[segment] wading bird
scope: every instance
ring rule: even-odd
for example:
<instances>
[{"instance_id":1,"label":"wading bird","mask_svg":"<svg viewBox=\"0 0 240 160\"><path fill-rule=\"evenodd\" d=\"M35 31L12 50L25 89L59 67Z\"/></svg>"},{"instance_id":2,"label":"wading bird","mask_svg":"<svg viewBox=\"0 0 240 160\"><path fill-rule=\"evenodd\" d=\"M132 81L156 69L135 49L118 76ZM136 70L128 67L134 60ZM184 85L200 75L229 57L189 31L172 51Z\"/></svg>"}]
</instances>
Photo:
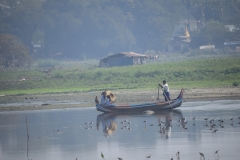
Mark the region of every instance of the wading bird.
<instances>
[{"instance_id":1,"label":"wading bird","mask_svg":"<svg viewBox=\"0 0 240 160\"><path fill-rule=\"evenodd\" d=\"M186 117L183 117L181 120L183 123L186 119Z\"/></svg>"},{"instance_id":2,"label":"wading bird","mask_svg":"<svg viewBox=\"0 0 240 160\"><path fill-rule=\"evenodd\" d=\"M146 156L146 159L150 159L151 158L151 154L148 156Z\"/></svg>"},{"instance_id":3,"label":"wading bird","mask_svg":"<svg viewBox=\"0 0 240 160\"><path fill-rule=\"evenodd\" d=\"M121 123L123 128L123 123L125 122L121 121L120 123L120 125Z\"/></svg>"},{"instance_id":4,"label":"wading bird","mask_svg":"<svg viewBox=\"0 0 240 160\"><path fill-rule=\"evenodd\" d=\"M200 156L204 158L205 160L204 154L200 152L199 151Z\"/></svg>"},{"instance_id":5,"label":"wading bird","mask_svg":"<svg viewBox=\"0 0 240 160\"><path fill-rule=\"evenodd\" d=\"M196 116L194 116L192 120L195 120L196 118Z\"/></svg>"},{"instance_id":6,"label":"wading bird","mask_svg":"<svg viewBox=\"0 0 240 160\"><path fill-rule=\"evenodd\" d=\"M179 159L180 156L180 154L179 150L176 154L176 155Z\"/></svg>"},{"instance_id":7,"label":"wading bird","mask_svg":"<svg viewBox=\"0 0 240 160\"><path fill-rule=\"evenodd\" d=\"M232 121L233 124L234 117L233 116L230 120Z\"/></svg>"},{"instance_id":8,"label":"wading bird","mask_svg":"<svg viewBox=\"0 0 240 160\"><path fill-rule=\"evenodd\" d=\"M147 121L147 119L143 121L145 124L145 129L147 129L146 125Z\"/></svg>"},{"instance_id":9,"label":"wading bird","mask_svg":"<svg viewBox=\"0 0 240 160\"><path fill-rule=\"evenodd\" d=\"M210 123L214 123L215 119L214 117L211 121L210 119Z\"/></svg>"},{"instance_id":10,"label":"wading bird","mask_svg":"<svg viewBox=\"0 0 240 160\"><path fill-rule=\"evenodd\" d=\"M218 129L214 129L213 127L212 132L215 133L219 130Z\"/></svg>"},{"instance_id":11,"label":"wading bird","mask_svg":"<svg viewBox=\"0 0 240 160\"><path fill-rule=\"evenodd\" d=\"M218 160L219 158L219 153L218 155L219 150L215 151L214 155L217 154L218 156Z\"/></svg>"},{"instance_id":12,"label":"wading bird","mask_svg":"<svg viewBox=\"0 0 240 160\"><path fill-rule=\"evenodd\" d=\"M101 156L104 160L104 155L101 151Z\"/></svg>"}]
</instances>

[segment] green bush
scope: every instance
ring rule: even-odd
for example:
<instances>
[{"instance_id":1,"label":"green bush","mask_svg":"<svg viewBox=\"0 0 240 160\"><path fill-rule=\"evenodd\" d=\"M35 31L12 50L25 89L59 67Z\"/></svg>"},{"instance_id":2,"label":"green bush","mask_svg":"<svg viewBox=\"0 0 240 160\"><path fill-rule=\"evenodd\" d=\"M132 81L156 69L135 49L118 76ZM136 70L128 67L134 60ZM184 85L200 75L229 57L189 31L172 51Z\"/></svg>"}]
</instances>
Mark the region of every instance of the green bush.
<instances>
[{"instance_id":1,"label":"green bush","mask_svg":"<svg viewBox=\"0 0 240 160\"><path fill-rule=\"evenodd\" d=\"M210 55L219 53L218 52L218 51L214 49L206 49L202 50L200 49L194 49L196 50L191 50L189 56L205 55Z\"/></svg>"},{"instance_id":2,"label":"green bush","mask_svg":"<svg viewBox=\"0 0 240 160\"><path fill-rule=\"evenodd\" d=\"M59 66L59 61L53 60L40 60L38 63L38 67L41 68L53 68L57 66Z\"/></svg>"},{"instance_id":3,"label":"green bush","mask_svg":"<svg viewBox=\"0 0 240 160\"><path fill-rule=\"evenodd\" d=\"M240 84L237 82L233 82L232 86L233 85L234 86L238 86Z\"/></svg>"},{"instance_id":4,"label":"green bush","mask_svg":"<svg viewBox=\"0 0 240 160\"><path fill-rule=\"evenodd\" d=\"M65 77L61 74L63 73L57 72L59 73L55 73L53 77L56 78L61 78Z\"/></svg>"},{"instance_id":5,"label":"green bush","mask_svg":"<svg viewBox=\"0 0 240 160\"><path fill-rule=\"evenodd\" d=\"M238 74L240 72L240 68L235 67L233 68L227 69L225 70L225 74Z\"/></svg>"}]
</instances>

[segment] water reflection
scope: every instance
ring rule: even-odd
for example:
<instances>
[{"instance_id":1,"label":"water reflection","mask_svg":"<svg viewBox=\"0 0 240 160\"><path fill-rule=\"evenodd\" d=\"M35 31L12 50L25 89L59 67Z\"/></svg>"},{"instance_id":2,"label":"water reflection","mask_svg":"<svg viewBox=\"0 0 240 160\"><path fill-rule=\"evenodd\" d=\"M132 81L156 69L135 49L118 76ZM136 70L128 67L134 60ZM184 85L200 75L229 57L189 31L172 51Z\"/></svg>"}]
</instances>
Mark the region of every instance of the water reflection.
<instances>
[{"instance_id":1,"label":"water reflection","mask_svg":"<svg viewBox=\"0 0 240 160\"><path fill-rule=\"evenodd\" d=\"M172 122L173 118L172 113L168 113L163 115L158 115L159 124L158 125L160 126L160 130L159 133L163 135L166 135L166 138L170 138L171 134ZM160 120L162 119L165 121Z\"/></svg>"},{"instance_id":2,"label":"water reflection","mask_svg":"<svg viewBox=\"0 0 240 160\"><path fill-rule=\"evenodd\" d=\"M108 114L104 113L97 116L97 131L98 129L99 131L100 123L102 124L102 128L103 132L105 135L106 136L112 135L116 130L117 128L117 123L115 119L116 119L116 115L112 114Z\"/></svg>"},{"instance_id":3,"label":"water reflection","mask_svg":"<svg viewBox=\"0 0 240 160\"><path fill-rule=\"evenodd\" d=\"M204 153L206 159L228 159L235 160L239 159L240 150L239 145L240 141L239 137L240 129L240 114L239 101L235 101L230 104L225 101L221 102L218 101L201 104L203 102L185 103L180 107L180 110L156 112L150 115L146 114L99 114L95 108L54 110L32 111L10 112L4 112L0 113L0 159L6 160L21 159L30 159L39 160L46 159L50 160L81 159L101 159L100 155L102 151L107 159L118 159L115 157L120 157L124 159L146 159L145 157L151 154L151 159L169 159L174 155L177 160L176 152L181 152L180 156L182 160L195 159L200 159L199 152ZM28 124L29 140L28 139L26 127L26 116ZM219 150L218 154L214 153Z\"/></svg>"},{"instance_id":4,"label":"water reflection","mask_svg":"<svg viewBox=\"0 0 240 160\"><path fill-rule=\"evenodd\" d=\"M121 129L125 129L130 131L133 129L131 128L132 122L128 120L137 117L142 116L151 117L155 118L158 122L157 126L159 126L159 133L167 138L170 138L171 134L172 123L173 119L179 119L183 118L182 112L179 110L164 110L166 111L161 111L155 112L151 115L146 115L139 113L133 113L129 114L125 113L103 113L98 115L97 118L96 122L97 130L100 130L100 125L102 126L102 130L105 136L111 136L117 130L118 126L118 124L120 125ZM148 125L150 126L154 126L154 124L148 124L148 123L147 119L143 121L144 126L143 129L146 130L148 129ZM180 124L182 128L185 128L185 124L184 122Z\"/></svg>"}]
</instances>

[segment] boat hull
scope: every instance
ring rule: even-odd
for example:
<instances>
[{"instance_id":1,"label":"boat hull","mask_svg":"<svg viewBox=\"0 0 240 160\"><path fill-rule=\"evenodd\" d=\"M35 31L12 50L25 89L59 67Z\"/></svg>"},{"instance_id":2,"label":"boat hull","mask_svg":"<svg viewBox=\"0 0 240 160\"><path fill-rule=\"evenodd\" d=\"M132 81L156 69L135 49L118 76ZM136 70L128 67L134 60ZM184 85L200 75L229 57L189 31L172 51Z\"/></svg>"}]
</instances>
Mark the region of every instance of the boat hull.
<instances>
[{"instance_id":1,"label":"boat hull","mask_svg":"<svg viewBox=\"0 0 240 160\"><path fill-rule=\"evenodd\" d=\"M101 112L109 113L114 112L128 112L126 113L133 112L142 112L148 110L154 111L163 110L174 109L180 107L182 103L183 99L183 89L182 89L178 97L175 99L168 101L158 101L146 103L138 104L120 105L112 106L108 106L100 105L100 104L96 102L96 109Z\"/></svg>"}]
</instances>

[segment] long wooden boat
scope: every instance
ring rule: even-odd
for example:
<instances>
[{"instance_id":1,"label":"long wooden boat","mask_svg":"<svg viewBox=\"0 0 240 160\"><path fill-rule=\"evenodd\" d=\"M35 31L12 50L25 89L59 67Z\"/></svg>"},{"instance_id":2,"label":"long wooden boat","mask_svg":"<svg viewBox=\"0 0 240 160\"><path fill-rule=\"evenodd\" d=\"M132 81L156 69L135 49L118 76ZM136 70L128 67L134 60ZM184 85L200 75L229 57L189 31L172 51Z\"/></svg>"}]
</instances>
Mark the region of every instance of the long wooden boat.
<instances>
[{"instance_id":1,"label":"long wooden boat","mask_svg":"<svg viewBox=\"0 0 240 160\"><path fill-rule=\"evenodd\" d=\"M157 100L153 102L144 103L140 104L135 104L119 105L111 106L101 105L96 97L95 101L96 105L96 109L99 111L107 113L116 112L123 112L127 113L132 112L141 112L149 110L154 111L162 110L171 109L177 108L181 106L183 99L183 90L182 88L178 97L169 101L161 101Z\"/></svg>"}]
</instances>

